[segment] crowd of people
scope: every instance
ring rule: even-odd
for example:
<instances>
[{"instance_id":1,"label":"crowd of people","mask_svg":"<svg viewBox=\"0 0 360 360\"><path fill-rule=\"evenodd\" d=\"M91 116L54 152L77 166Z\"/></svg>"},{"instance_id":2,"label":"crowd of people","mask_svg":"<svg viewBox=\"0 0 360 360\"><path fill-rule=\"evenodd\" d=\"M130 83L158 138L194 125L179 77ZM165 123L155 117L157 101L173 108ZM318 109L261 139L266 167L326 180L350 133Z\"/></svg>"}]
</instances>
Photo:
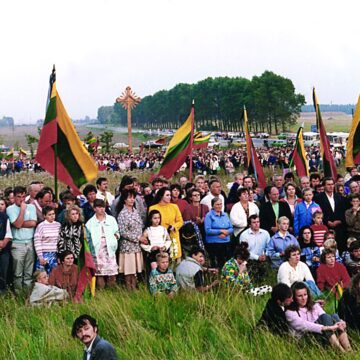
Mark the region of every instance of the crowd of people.
<instances>
[{"instance_id":1,"label":"crowd of people","mask_svg":"<svg viewBox=\"0 0 360 360\"><path fill-rule=\"evenodd\" d=\"M207 292L222 284L256 296L273 292L259 323L277 331L291 330L299 336L305 333L318 334L343 352L351 349L346 330L347 326L360 329L360 176L355 166L344 177L339 175L336 180L315 173L297 180L292 173L274 174L265 189L259 189L253 176L238 172L226 190L217 175L197 175L193 182L183 175L176 184L160 177L154 178L151 183L141 183L130 174L124 175L117 188L110 191L107 178L101 177L96 180L96 185L89 184L84 187L82 196L74 196L70 190L63 191L57 204L52 189L34 181L26 188L21 186L5 189L0 200L0 293L4 294L11 289L16 293L30 291L29 304L36 306L67 300L78 301L78 265L84 256L84 248L89 247L95 270L97 288L113 287L123 283L127 290L132 291L137 288L139 281L145 282L154 296L166 295L173 298L179 290ZM328 315L323 311L322 302L312 300L326 297L332 293L340 299L339 306L340 317L336 314ZM277 284L263 284L264 279L271 279L271 274L276 274Z\"/></svg>"},{"instance_id":2,"label":"crowd of people","mask_svg":"<svg viewBox=\"0 0 360 360\"><path fill-rule=\"evenodd\" d=\"M237 169L247 163L246 156L246 149L241 147L225 148L214 148L208 147L194 152L193 161L193 168L204 174L215 174L222 169L229 174L235 173ZM97 152L93 154L100 171L119 172L138 170L155 170L159 168L164 158L165 153L165 149L149 149L136 154L101 154ZM277 147L273 146L262 147L257 149L257 155L262 166L273 169L289 169L293 150L293 144ZM19 157L10 159L2 158L0 165L0 175L8 175L15 173L25 171L39 172L43 171L41 167L35 160L19 155ZM317 172L322 169L322 164L319 146L310 146L306 148L306 155L310 172ZM340 164L345 154L344 148L340 147L334 149L333 156L336 163ZM184 164L183 169L189 166L189 158L186 164Z\"/></svg>"}]
</instances>

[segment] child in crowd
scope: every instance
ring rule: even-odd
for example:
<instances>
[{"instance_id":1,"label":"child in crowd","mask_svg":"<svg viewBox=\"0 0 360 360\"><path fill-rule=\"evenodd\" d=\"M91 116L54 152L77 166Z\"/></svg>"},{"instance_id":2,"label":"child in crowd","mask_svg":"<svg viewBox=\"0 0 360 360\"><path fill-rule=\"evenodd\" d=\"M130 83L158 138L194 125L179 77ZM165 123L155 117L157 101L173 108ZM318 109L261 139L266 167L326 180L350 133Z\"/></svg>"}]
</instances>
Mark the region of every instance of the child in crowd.
<instances>
[{"instance_id":1,"label":"child in crowd","mask_svg":"<svg viewBox=\"0 0 360 360\"><path fill-rule=\"evenodd\" d=\"M46 271L40 270L36 270L33 275L35 282L33 289L31 293L29 301L31 306L38 306L45 305L49 306L53 303L60 302L65 300L69 298L69 295L65 289L61 289L55 286L49 285L49 277Z\"/></svg>"},{"instance_id":2,"label":"child in crowd","mask_svg":"<svg viewBox=\"0 0 360 360\"><path fill-rule=\"evenodd\" d=\"M53 207L49 206L45 206L42 210L44 217L44 221L39 224L36 229L34 236L34 245L36 253L38 258L35 264L35 270L45 269L48 274L50 274L53 268L57 266L57 246L59 237L59 233L61 224L55 221L55 211Z\"/></svg>"},{"instance_id":3,"label":"child in crowd","mask_svg":"<svg viewBox=\"0 0 360 360\"><path fill-rule=\"evenodd\" d=\"M167 253L161 252L156 255L156 261L157 267L152 269L150 275L149 279L150 293L153 295L157 295L161 293L166 293L170 298L174 296L174 294L178 291L178 287L172 270L169 267L169 254Z\"/></svg>"},{"instance_id":4,"label":"child in crowd","mask_svg":"<svg viewBox=\"0 0 360 360\"><path fill-rule=\"evenodd\" d=\"M171 240L167 230L165 227L160 225L161 221L161 213L157 210L151 210L148 216L146 227L143 236L148 242L148 244L141 243L142 249L148 253L148 258L150 262L151 269L156 269L158 265L157 263L156 256L158 254L169 250L171 244Z\"/></svg>"},{"instance_id":5,"label":"child in crowd","mask_svg":"<svg viewBox=\"0 0 360 360\"><path fill-rule=\"evenodd\" d=\"M327 226L323 224L323 215L322 211L318 210L313 213L312 217L314 224L310 225L313 232L313 239L315 243L319 248L323 246L325 233L329 231L328 230Z\"/></svg>"},{"instance_id":6,"label":"child in crowd","mask_svg":"<svg viewBox=\"0 0 360 360\"><path fill-rule=\"evenodd\" d=\"M336 236L332 234L328 232L328 233L325 234L325 240L323 248L320 249L322 253L323 250L332 250L335 254L335 261L342 264L342 260L339 254L339 252L337 248L337 244L335 238L330 237L333 236L331 235Z\"/></svg>"},{"instance_id":7,"label":"child in crowd","mask_svg":"<svg viewBox=\"0 0 360 360\"><path fill-rule=\"evenodd\" d=\"M351 255L349 250L352 243L358 240L354 237L349 237L347 240L347 250L343 251L342 255L341 256L342 261L345 265L350 259L350 255Z\"/></svg>"}]
</instances>

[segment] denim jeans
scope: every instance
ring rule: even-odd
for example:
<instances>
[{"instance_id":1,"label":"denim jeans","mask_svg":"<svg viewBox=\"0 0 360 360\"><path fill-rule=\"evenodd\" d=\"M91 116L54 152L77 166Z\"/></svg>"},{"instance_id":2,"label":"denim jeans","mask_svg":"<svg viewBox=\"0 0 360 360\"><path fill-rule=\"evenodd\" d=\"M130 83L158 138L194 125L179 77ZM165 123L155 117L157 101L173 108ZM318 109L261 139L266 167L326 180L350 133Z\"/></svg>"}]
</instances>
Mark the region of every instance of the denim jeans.
<instances>
[{"instance_id":1,"label":"denim jeans","mask_svg":"<svg viewBox=\"0 0 360 360\"><path fill-rule=\"evenodd\" d=\"M33 241L29 241L25 244L16 242L13 241L12 245L11 252L13 260L14 286L15 290L20 290L24 287L30 287L32 283L32 276L34 268L35 253L34 250Z\"/></svg>"}]
</instances>

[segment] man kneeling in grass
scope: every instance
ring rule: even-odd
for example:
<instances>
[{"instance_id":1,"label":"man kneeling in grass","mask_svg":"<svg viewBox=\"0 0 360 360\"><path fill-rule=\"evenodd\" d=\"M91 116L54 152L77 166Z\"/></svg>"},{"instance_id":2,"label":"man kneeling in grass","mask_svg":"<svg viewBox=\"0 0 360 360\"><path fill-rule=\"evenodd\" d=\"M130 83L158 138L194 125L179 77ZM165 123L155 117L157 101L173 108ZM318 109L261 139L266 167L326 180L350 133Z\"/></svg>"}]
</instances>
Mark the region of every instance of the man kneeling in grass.
<instances>
[{"instance_id":1,"label":"man kneeling in grass","mask_svg":"<svg viewBox=\"0 0 360 360\"><path fill-rule=\"evenodd\" d=\"M72 337L77 338L85 345L84 354L83 360L116 360L118 359L116 351L110 343L103 339L98 335L98 327L95 319L88 315L84 314L75 319L73 324L71 333Z\"/></svg>"},{"instance_id":2,"label":"man kneeling in grass","mask_svg":"<svg viewBox=\"0 0 360 360\"><path fill-rule=\"evenodd\" d=\"M204 272L218 273L218 269L206 268L204 267L205 261L205 257L204 250L199 247L193 247L190 252L188 257L182 261L179 265L176 270L176 279L179 285L182 289L189 290L196 290L200 292L205 292L210 290L217 285L221 282L218 280L213 281L210 285L205 285Z\"/></svg>"}]
</instances>

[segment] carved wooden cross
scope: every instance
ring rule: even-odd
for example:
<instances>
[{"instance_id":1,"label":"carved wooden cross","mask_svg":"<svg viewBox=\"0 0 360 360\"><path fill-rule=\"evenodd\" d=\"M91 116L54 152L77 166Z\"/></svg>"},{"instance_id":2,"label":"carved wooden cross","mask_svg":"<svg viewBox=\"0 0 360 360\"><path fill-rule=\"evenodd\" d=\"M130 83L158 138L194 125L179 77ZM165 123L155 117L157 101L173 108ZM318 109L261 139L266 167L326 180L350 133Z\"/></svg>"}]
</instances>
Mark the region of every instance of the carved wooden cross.
<instances>
[{"instance_id":1,"label":"carved wooden cross","mask_svg":"<svg viewBox=\"0 0 360 360\"><path fill-rule=\"evenodd\" d=\"M135 106L141 102L141 98L139 97L132 91L130 86L127 86L125 90L121 95L121 96L116 99L116 103L121 103L123 107L123 108L127 110L128 135L128 139L129 151L132 152L132 136L131 115L131 111Z\"/></svg>"}]
</instances>

